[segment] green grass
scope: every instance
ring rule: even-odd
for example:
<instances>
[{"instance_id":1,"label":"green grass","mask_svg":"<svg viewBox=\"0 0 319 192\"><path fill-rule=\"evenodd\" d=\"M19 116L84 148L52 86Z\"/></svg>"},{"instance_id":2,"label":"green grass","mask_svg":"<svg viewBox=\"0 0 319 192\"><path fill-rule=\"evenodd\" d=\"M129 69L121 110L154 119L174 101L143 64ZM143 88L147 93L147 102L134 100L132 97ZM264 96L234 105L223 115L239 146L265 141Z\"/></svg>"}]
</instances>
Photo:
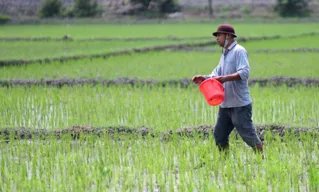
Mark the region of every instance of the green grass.
<instances>
[{"instance_id":1,"label":"green grass","mask_svg":"<svg viewBox=\"0 0 319 192\"><path fill-rule=\"evenodd\" d=\"M215 41L214 38L207 37L207 40L184 40L180 41L160 40L136 41L0 41L0 56L1 60L20 59L32 59L51 58L63 56L70 56L87 54L96 54L135 48L149 47L159 45L168 45L188 43ZM244 42L238 42L242 45L249 51L253 51L257 49L282 49L305 48L317 48L319 42L317 43L318 36L304 36L304 37L269 40Z\"/></svg>"},{"instance_id":2,"label":"green grass","mask_svg":"<svg viewBox=\"0 0 319 192\"><path fill-rule=\"evenodd\" d=\"M161 45L166 45L188 43L196 42L193 40L186 40L175 42L167 40L154 40L150 41L43 41L0 41L0 60L23 59L32 59L51 58L63 56L85 55L94 54L98 54L111 52L130 49L136 48L149 47Z\"/></svg>"},{"instance_id":3,"label":"green grass","mask_svg":"<svg viewBox=\"0 0 319 192\"><path fill-rule=\"evenodd\" d=\"M253 51L259 49L284 49L305 48L319 48L319 35L315 35L313 36L302 36L295 38L289 38L275 39L256 41L241 42L239 41L238 43L245 47L248 51Z\"/></svg>"},{"instance_id":4,"label":"green grass","mask_svg":"<svg viewBox=\"0 0 319 192\"><path fill-rule=\"evenodd\" d=\"M317 192L319 179L318 163L319 147L317 142L313 142L314 138L305 134L301 142L293 136L287 137L285 142L268 135L265 150L266 159L262 161L260 155L255 154L240 140L236 141L231 136L231 153L227 156L219 153L212 140L192 139L182 139L174 138L168 142L162 142L155 138L147 138L139 140L125 139L115 140L109 137L104 137L100 139L92 138L75 142L68 137L61 140L31 141L21 141L6 143L0 143L0 188L4 191L41 191L45 189L51 191L163 191L228 191L232 192L241 191L303 191L307 189ZM202 167L198 165L205 163Z\"/></svg>"},{"instance_id":5,"label":"green grass","mask_svg":"<svg viewBox=\"0 0 319 192\"><path fill-rule=\"evenodd\" d=\"M212 33L217 29L218 24L205 23L201 24L154 24L108 25L95 24L79 25L8 25L0 27L0 37L7 37L61 37L67 34L71 35L74 38L109 37L165 37L170 35L180 37L193 37L206 36L210 37ZM319 28L317 23L300 23L296 24L292 23L282 24L284 23L271 24L255 23L253 24L234 24L236 32L239 36L253 36L286 35L291 35L312 32L319 32Z\"/></svg>"},{"instance_id":6,"label":"green grass","mask_svg":"<svg viewBox=\"0 0 319 192\"><path fill-rule=\"evenodd\" d=\"M0 71L0 79L33 79L52 78L56 79L65 77L72 78L105 78L109 79L123 77L153 78L159 80L185 78L190 78L197 74L209 74L217 66L220 56L219 52L214 53L184 52L153 52L130 55L111 57L107 59L83 59L74 61L46 63L44 64L33 64L22 66L16 66L2 67ZM318 77L319 71L319 67L317 63L319 56L317 53L249 53L249 58L251 70L251 77L265 77L280 76L303 77Z\"/></svg>"},{"instance_id":7,"label":"green grass","mask_svg":"<svg viewBox=\"0 0 319 192\"><path fill-rule=\"evenodd\" d=\"M0 121L1 128L8 127L18 127L55 129L64 128L75 125L86 125L98 127L125 125L131 127L144 126L151 127L159 131L165 131L169 129L175 129L189 126L205 124L214 124L218 107L209 107L196 86L188 88L174 88L170 87L164 88L155 87L149 88L131 88L127 86L108 87L76 86L75 87L51 88L36 87L28 88L20 87L8 88L0 88L0 94L1 98ZM319 100L313 98L319 98L319 87L298 87L294 88L278 87L270 87L260 88L255 86L251 88L253 103L253 119L256 124L283 124L300 126L304 127L319 126L319 111L317 110L319 106Z\"/></svg>"}]
</instances>

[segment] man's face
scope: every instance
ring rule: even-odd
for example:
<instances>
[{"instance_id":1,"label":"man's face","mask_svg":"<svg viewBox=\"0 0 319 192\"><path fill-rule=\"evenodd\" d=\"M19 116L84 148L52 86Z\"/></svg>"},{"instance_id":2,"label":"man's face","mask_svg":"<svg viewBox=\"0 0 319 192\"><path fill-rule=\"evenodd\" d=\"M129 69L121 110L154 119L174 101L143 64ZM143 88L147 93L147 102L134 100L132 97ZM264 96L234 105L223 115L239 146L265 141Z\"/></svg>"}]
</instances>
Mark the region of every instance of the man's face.
<instances>
[{"instance_id":1,"label":"man's face","mask_svg":"<svg viewBox=\"0 0 319 192\"><path fill-rule=\"evenodd\" d=\"M216 40L219 45L219 46L224 47L225 42L226 38L226 34L218 33L216 36Z\"/></svg>"}]
</instances>

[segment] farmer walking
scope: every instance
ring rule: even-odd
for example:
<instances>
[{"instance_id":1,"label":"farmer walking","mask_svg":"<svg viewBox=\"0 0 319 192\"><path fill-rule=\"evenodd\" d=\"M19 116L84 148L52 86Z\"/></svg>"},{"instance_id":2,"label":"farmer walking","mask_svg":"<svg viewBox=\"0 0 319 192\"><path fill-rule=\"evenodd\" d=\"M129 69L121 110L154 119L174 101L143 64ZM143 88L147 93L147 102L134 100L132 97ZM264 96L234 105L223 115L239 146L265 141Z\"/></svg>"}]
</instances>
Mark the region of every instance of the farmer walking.
<instances>
[{"instance_id":1,"label":"farmer walking","mask_svg":"<svg viewBox=\"0 0 319 192\"><path fill-rule=\"evenodd\" d=\"M247 53L244 47L238 44L235 39L237 36L233 27L227 24L221 24L213 34L216 38L217 43L224 49L220 58L218 66L214 69L210 75L197 75L192 78L192 81L198 84L209 78L214 78L224 85L225 97L224 101L220 104L218 114L217 120L214 131L214 136L216 144L221 151L229 148L229 136L231 132L235 127L237 131L244 141L256 151L263 152L263 147L262 143L256 132L256 130L252 122L252 102L249 91L248 84L248 80L250 73L250 68Z\"/></svg>"}]
</instances>

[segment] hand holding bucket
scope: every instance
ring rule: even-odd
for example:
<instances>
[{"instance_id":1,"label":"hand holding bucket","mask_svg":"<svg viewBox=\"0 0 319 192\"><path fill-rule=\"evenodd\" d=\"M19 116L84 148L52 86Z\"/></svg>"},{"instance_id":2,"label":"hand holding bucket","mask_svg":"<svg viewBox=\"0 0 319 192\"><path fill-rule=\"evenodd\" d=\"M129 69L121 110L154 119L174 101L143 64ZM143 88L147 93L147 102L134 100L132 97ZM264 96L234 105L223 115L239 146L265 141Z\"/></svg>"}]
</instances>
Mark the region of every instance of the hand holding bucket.
<instances>
[{"instance_id":1,"label":"hand holding bucket","mask_svg":"<svg viewBox=\"0 0 319 192\"><path fill-rule=\"evenodd\" d=\"M221 104L224 100L224 88L222 84L220 82L213 78L211 78L202 82L199 87L200 90L204 96L206 100L209 105L214 106Z\"/></svg>"}]
</instances>

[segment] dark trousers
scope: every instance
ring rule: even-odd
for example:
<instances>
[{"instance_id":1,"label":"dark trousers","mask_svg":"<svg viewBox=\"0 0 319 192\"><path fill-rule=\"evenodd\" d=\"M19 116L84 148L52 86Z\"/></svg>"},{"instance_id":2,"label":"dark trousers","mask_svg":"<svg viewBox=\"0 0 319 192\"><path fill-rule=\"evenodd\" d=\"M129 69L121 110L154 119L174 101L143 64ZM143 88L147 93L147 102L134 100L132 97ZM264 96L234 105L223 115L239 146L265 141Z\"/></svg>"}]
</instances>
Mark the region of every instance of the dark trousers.
<instances>
[{"instance_id":1,"label":"dark trousers","mask_svg":"<svg viewBox=\"0 0 319 192\"><path fill-rule=\"evenodd\" d=\"M235 127L238 133L242 138L249 146L254 147L257 145L261 144L261 141L257 135L256 130L252 122L252 104L250 104L245 106L232 108L223 108L219 107L218 117L217 118L217 122L214 131L214 137L217 145L221 148L227 148L229 144L229 136L231 132Z\"/></svg>"}]
</instances>

